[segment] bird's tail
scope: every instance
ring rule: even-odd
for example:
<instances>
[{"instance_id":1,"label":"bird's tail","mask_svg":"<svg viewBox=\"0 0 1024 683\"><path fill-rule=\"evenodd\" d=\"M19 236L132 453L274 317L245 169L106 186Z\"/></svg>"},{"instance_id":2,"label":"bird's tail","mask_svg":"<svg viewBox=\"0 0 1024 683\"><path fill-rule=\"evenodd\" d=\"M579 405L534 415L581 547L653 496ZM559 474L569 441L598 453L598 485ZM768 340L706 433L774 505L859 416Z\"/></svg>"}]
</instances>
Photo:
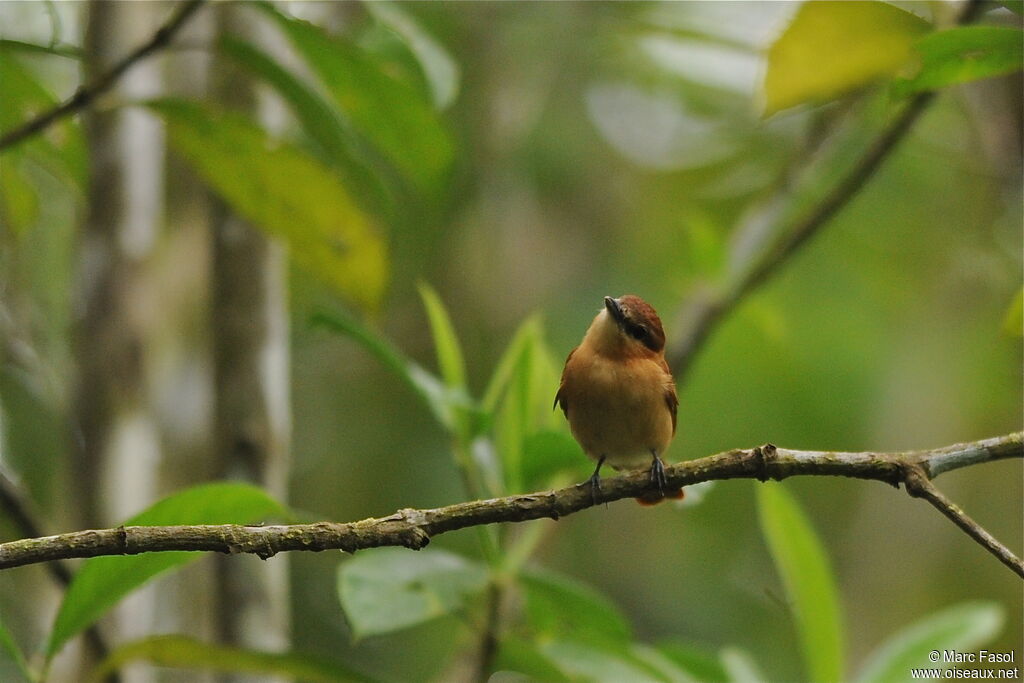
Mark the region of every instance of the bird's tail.
<instances>
[{"instance_id":1,"label":"bird's tail","mask_svg":"<svg viewBox=\"0 0 1024 683\"><path fill-rule=\"evenodd\" d=\"M635 498L638 503L644 506L653 506L668 499L681 500L684 498L684 492L681 487L673 490L657 491L647 492L640 496Z\"/></svg>"}]
</instances>

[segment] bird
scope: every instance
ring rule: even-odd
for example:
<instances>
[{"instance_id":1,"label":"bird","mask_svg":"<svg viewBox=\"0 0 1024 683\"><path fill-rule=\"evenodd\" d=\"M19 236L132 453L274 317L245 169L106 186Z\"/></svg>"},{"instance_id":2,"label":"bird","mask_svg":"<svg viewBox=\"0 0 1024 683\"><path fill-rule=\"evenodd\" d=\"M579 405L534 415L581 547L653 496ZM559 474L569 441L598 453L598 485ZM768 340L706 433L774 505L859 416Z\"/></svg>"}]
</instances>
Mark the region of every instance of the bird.
<instances>
[{"instance_id":1,"label":"bird","mask_svg":"<svg viewBox=\"0 0 1024 683\"><path fill-rule=\"evenodd\" d=\"M574 437L588 457L598 462L588 481L595 504L600 490L600 469L605 462L616 470L635 470L649 468L652 490L635 499L643 505L653 505L667 498L682 499L682 488L668 489L662 457L676 431L678 401L675 383L664 356L665 336L661 322L653 307L637 295L624 295L617 298L605 296L603 307L592 321L581 342L567 357L553 407L561 407Z\"/></svg>"}]
</instances>

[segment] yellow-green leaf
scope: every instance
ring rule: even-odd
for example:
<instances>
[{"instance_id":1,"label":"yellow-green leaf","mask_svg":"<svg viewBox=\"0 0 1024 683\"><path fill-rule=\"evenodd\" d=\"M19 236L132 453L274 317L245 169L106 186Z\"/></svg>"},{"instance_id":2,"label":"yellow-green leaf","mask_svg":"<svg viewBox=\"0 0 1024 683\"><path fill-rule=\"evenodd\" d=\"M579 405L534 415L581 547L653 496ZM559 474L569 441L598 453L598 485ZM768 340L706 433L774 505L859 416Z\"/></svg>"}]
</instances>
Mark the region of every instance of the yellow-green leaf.
<instances>
[{"instance_id":1,"label":"yellow-green leaf","mask_svg":"<svg viewBox=\"0 0 1024 683\"><path fill-rule=\"evenodd\" d=\"M785 589L792 611L803 654L808 679L824 683L843 679L844 661L841 611L837 587L826 553L811 524L797 502L780 484L768 483L757 487L758 510L763 534Z\"/></svg>"},{"instance_id":2,"label":"yellow-green leaf","mask_svg":"<svg viewBox=\"0 0 1024 683\"><path fill-rule=\"evenodd\" d=\"M763 112L767 115L807 102L823 102L837 97L880 78L891 76L911 57L913 42L931 28L928 23L912 14L885 2L856 0L845 2L805 2L797 11L790 24L768 50L763 92Z\"/></svg>"},{"instance_id":3,"label":"yellow-green leaf","mask_svg":"<svg viewBox=\"0 0 1024 683\"><path fill-rule=\"evenodd\" d=\"M163 117L167 124L171 144L238 213L263 230L287 241L293 258L315 276L329 284L354 303L371 310L377 307L382 297L388 277L388 254L384 239L373 219L359 208L342 182L332 169L296 146L274 139L247 117L182 100L165 99L148 103L149 107Z\"/></svg>"},{"instance_id":4,"label":"yellow-green leaf","mask_svg":"<svg viewBox=\"0 0 1024 683\"><path fill-rule=\"evenodd\" d=\"M921 56L921 70L911 79L898 81L893 85L897 94L902 95L941 88L961 83L1012 73L1020 70L1024 64L1024 33L1018 28L990 26L966 26L930 34L921 39L914 47Z\"/></svg>"}]
</instances>

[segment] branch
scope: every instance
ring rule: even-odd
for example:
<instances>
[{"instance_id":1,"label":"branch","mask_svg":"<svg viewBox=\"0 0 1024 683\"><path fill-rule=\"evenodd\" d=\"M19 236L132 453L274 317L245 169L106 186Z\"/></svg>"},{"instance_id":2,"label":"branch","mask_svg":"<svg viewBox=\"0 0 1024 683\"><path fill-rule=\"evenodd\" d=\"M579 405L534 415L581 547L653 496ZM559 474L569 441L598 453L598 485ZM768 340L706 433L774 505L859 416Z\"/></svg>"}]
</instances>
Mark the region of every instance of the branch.
<instances>
[{"instance_id":1,"label":"branch","mask_svg":"<svg viewBox=\"0 0 1024 683\"><path fill-rule=\"evenodd\" d=\"M174 35L199 8L206 0L187 0L177 10L154 34L150 40L127 55L109 70L96 78L93 82L78 89L73 96L64 102L0 136L0 151L12 146L31 136L41 132L54 123L74 114L88 106L98 97L113 87L123 74L138 62L169 44Z\"/></svg>"},{"instance_id":2,"label":"branch","mask_svg":"<svg viewBox=\"0 0 1024 683\"><path fill-rule=\"evenodd\" d=\"M686 321L674 344L666 350L666 356L676 381L680 382L692 364L696 355L715 327L732 312L743 299L769 280L789 259L854 198L890 154L899 144L934 99L936 92L923 92L913 96L891 123L878 135L843 178L811 209L809 213L762 255L758 261L720 291L701 290L684 306L680 316ZM971 23L982 7L981 0L967 0L955 23L959 25Z\"/></svg>"},{"instance_id":3,"label":"branch","mask_svg":"<svg viewBox=\"0 0 1024 683\"><path fill-rule=\"evenodd\" d=\"M311 524L259 526L229 525L135 526L77 532L0 544L0 569L62 559L179 550L255 554L264 559L285 551L359 550L383 546L401 546L417 550L425 547L434 536L458 529L502 522L521 522L543 518L559 518L599 504L636 496L650 489L648 472L639 471L604 480L595 501L587 484L581 484L557 490L466 502L435 509L402 509L389 516L348 523L322 522ZM716 479L781 479L798 475L841 476L886 482L895 486L906 482L912 495L921 494L920 482L940 473L994 460L1024 457L1024 433L1019 433L931 450L896 453L799 451L777 448L769 444L751 449L736 449L666 467L666 487L685 486ZM1004 548L1015 570L1024 578L1024 566Z\"/></svg>"}]
</instances>

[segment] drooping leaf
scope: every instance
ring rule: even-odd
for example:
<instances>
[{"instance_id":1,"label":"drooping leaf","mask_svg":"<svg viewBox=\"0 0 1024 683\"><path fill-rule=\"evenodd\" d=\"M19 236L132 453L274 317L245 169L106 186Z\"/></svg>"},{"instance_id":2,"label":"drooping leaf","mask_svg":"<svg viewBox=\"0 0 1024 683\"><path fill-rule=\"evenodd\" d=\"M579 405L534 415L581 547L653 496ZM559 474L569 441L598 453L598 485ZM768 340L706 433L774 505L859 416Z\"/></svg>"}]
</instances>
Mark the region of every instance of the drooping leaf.
<instances>
[{"instance_id":1,"label":"drooping leaf","mask_svg":"<svg viewBox=\"0 0 1024 683\"><path fill-rule=\"evenodd\" d=\"M370 162L359 149L358 138L340 112L298 77L251 43L229 35L221 36L219 49L272 87L291 106L304 130L319 150L322 157L340 173L353 198L367 211L379 211L387 215L393 210L393 198L383 181L370 167Z\"/></svg>"},{"instance_id":2,"label":"drooping leaf","mask_svg":"<svg viewBox=\"0 0 1024 683\"><path fill-rule=\"evenodd\" d=\"M92 680L98 683L128 663L142 660L156 666L195 671L254 674L266 676L283 676L305 681L332 683L373 682L371 678L337 662L307 654L262 652L206 643L185 636L173 635L158 635L127 643L116 648L93 673Z\"/></svg>"},{"instance_id":3,"label":"drooping leaf","mask_svg":"<svg viewBox=\"0 0 1024 683\"><path fill-rule=\"evenodd\" d=\"M347 189L331 169L297 147L272 139L255 123L239 114L213 110L207 106L182 100L163 99L147 105L165 119L171 144L237 212L265 231L286 241L295 260L356 304L373 310L379 305L388 277L388 256L385 241L373 219L356 205Z\"/></svg>"},{"instance_id":4,"label":"drooping leaf","mask_svg":"<svg viewBox=\"0 0 1024 683\"><path fill-rule=\"evenodd\" d=\"M661 650L642 643L633 643L630 652L632 660L646 667L648 671L654 673L667 683L703 683L702 679L695 677L689 672L678 664L674 659L664 654Z\"/></svg>"},{"instance_id":5,"label":"drooping leaf","mask_svg":"<svg viewBox=\"0 0 1024 683\"><path fill-rule=\"evenodd\" d=\"M766 70L763 89L763 108L765 116L807 102L823 102L837 97L880 78L893 75L910 58L913 42L930 29L926 21L888 3L873 0L853 2L806 2L802 4L785 30L768 49Z\"/></svg>"},{"instance_id":6,"label":"drooping leaf","mask_svg":"<svg viewBox=\"0 0 1024 683\"><path fill-rule=\"evenodd\" d=\"M1004 622L1004 612L1000 605L990 602L966 602L939 611L927 616L892 635L869 656L857 680L863 683L898 683L911 680L911 668L946 668L950 665L941 658L933 659L928 655L934 652L941 653L945 651L972 652L998 634Z\"/></svg>"},{"instance_id":7,"label":"drooping leaf","mask_svg":"<svg viewBox=\"0 0 1024 683\"><path fill-rule=\"evenodd\" d=\"M318 311L312 318L312 323L345 334L361 345L410 387L421 399L442 426L450 430L456 430L460 415L473 414L477 410L464 391L452 391L436 376L405 356L380 334L371 330L355 319L339 311Z\"/></svg>"},{"instance_id":8,"label":"drooping leaf","mask_svg":"<svg viewBox=\"0 0 1024 683\"><path fill-rule=\"evenodd\" d=\"M844 671L843 634L840 603L834 577L825 551L813 528L797 502L780 484L767 483L757 487L757 501L762 532L786 592L796 627L808 678L822 683L842 680Z\"/></svg>"},{"instance_id":9,"label":"drooping leaf","mask_svg":"<svg viewBox=\"0 0 1024 683\"><path fill-rule=\"evenodd\" d=\"M922 64L920 71L913 78L900 80L893 85L897 95L905 95L924 91L941 89L948 86L1011 73L1021 70L1024 65L1024 32L1017 28L990 26L965 26L942 31L924 36L914 46L921 56Z\"/></svg>"},{"instance_id":10,"label":"drooping leaf","mask_svg":"<svg viewBox=\"0 0 1024 683\"><path fill-rule=\"evenodd\" d=\"M437 113L415 88L389 75L375 61L348 42L333 38L316 25L283 14L268 3L261 3L261 7L277 21L296 49L322 81L354 128L366 139L420 191L430 196L439 191L446 179L454 154L454 147L448 132Z\"/></svg>"},{"instance_id":11,"label":"drooping leaf","mask_svg":"<svg viewBox=\"0 0 1024 683\"><path fill-rule=\"evenodd\" d=\"M0 618L0 661L5 659L11 661L13 670L23 679L30 682L37 680L30 670L27 662L21 650L8 630Z\"/></svg>"},{"instance_id":12,"label":"drooping leaf","mask_svg":"<svg viewBox=\"0 0 1024 683\"><path fill-rule=\"evenodd\" d=\"M620 648L625 648L631 639L631 629L629 623L614 604L596 590L569 577L549 570L531 569L522 573L521 579L526 595L526 614L527 624L531 631L545 638L569 638L575 641Z\"/></svg>"},{"instance_id":13,"label":"drooping leaf","mask_svg":"<svg viewBox=\"0 0 1024 683\"><path fill-rule=\"evenodd\" d=\"M74 577L65 594L45 651L48 659L55 655L68 640L93 623L121 599L160 573L179 567L201 556L201 552L173 551L125 556L98 557L87 560ZM221 482L193 487L169 496L125 522L125 526L135 526L250 523L270 517L286 515L286 510L261 489L242 483Z\"/></svg>"},{"instance_id":14,"label":"drooping leaf","mask_svg":"<svg viewBox=\"0 0 1024 683\"><path fill-rule=\"evenodd\" d=\"M404 11L396 3L364 2L364 6L378 20L401 37L417 60L431 89L434 105L439 109L445 109L455 100L459 89L460 71L457 63L451 58L446 49L419 25L414 18Z\"/></svg>"},{"instance_id":15,"label":"drooping leaf","mask_svg":"<svg viewBox=\"0 0 1024 683\"><path fill-rule=\"evenodd\" d=\"M418 553L396 548L381 548L361 553L340 565L338 576L338 594L346 616L356 638L382 634L404 629L459 610L487 584L487 571L482 565L458 555L440 550L426 550Z\"/></svg>"}]
</instances>

